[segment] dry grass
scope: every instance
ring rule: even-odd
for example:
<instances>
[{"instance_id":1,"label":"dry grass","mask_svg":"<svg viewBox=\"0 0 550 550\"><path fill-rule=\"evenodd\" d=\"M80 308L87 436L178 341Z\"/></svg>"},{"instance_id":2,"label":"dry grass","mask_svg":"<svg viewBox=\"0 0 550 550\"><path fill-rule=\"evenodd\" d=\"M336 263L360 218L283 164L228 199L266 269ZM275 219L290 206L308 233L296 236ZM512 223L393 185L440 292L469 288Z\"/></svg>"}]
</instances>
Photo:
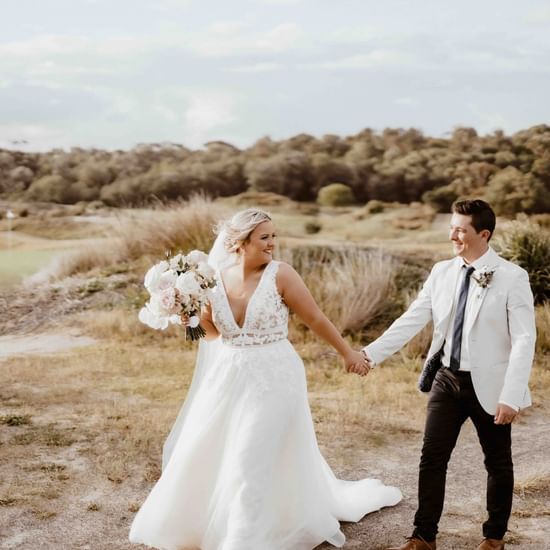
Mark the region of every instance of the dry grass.
<instances>
[{"instance_id":1,"label":"dry grass","mask_svg":"<svg viewBox=\"0 0 550 550\"><path fill-rule=\"evenodd\" d=\"M516 504L513 511L513 516L524 518L539 517L542 515L550 515L550 510L547 505L550 500L550 469L545 470L520 479L515 481L514 491L516 498Z\"/></svg>"},{"instance_id":2,"label":"dry grass","mask_svg":"<svg viewBox=\"0 0 550 550\"><path fill-rule=\"evenodd\" d=\"M537 334L536 349L537 353L546 354L550 353L550 302L547 302L536 307L536 320Z\"/></svg>"},{"instance_id":3,"label":"dry grass","mask_svg":"<svg viewBox=\"0 0 550 550\"><path fill-rule=\"evenodd\" d=\"M369 446L377 446L386 444L390 438L421 432L423 421L425 397L416 390L416 382L420 363L408 361L398 357L391 362L374 370L364 379L342 374L334 362L324 366L318 362L308 368L308 380L310 391L310 400L319 435L328 439L336 433L343 437L358 437Z\"/></svg>"},{"instance_id":4,"label":"dry grass","mask_svg":"<svg viewBox=\"0 0 550 550\"><path fill-rule=\"evenodd\" d=\"M281 257L294 266L301 275L321 309L340 331L349 332L358 331L374 319L385 307L388 296L392 293L395 267L395 261L381 251L373 252L354 247L339 248L317 247L297 247L281 249Z\"/></svg>"}]
</instances>

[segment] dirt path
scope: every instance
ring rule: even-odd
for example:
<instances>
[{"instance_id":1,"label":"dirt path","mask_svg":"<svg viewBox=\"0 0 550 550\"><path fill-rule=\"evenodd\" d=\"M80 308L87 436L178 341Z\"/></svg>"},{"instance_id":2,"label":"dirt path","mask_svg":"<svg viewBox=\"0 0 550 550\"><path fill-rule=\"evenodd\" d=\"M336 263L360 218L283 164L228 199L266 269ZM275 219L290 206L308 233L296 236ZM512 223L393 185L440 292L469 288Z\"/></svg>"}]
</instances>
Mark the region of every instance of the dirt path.
<instances>
[{"instance_id":1,"label":"dirt path","mask_svg":"<svg viewBox=\"0 0 550 550\"><path fill-rule=\"evenodd\" d=\"M47 332L47 333L23 335L12 335L0 336L0 361L11 357L32 354L38 354L57 353L63 351L67 351L76 347L86 346L95 343L95 340L89 337L81 335L75 332Z\"/></svg>"}]
</instances>

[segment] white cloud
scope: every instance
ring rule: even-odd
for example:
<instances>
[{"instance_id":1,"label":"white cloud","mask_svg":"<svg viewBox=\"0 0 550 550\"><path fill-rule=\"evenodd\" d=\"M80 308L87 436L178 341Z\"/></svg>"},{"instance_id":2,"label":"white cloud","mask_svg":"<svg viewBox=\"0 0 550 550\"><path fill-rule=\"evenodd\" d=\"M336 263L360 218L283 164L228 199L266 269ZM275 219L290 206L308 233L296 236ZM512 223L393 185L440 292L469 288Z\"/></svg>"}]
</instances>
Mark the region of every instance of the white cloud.
<instances>
[{"instance_id":1,"label":"white cloud","mask_svg":"<svg viewBox=\"0 0 550 550\"><path fill-rule=\"evenodd\" d=\"M550 24L550 7L543 7L536 9L532 10L526 13L523 19L526 22L533 25L546 25Z\"/></svg>"},{"instance_id":2,"label":"white cloud","mask_svg":"<svg viewBox=\"0 0 550 550\"><path fill-rule=\"evenodd\" d=\"M0 147L11 148L14 141L24 141L28 142L28 148L33 151L42 151L49 150L53 147L67 147L70 143L69 137L62 129L30 124L9 124L7 125L0 125ZM23 149L22 144L18 144L16 148Z\"/></svg>"},{"instance_id":3,"label":"white cloud","mask_svg":"<svg viewBox=\"0 0 550 550\"><path fill-rule=\"evenodd\" d=\"M285 67L281 64L277 63L259 63L247 65L236 66L225 69L227 72L246 73L263 73L277 71L282 69Z\"/></svg>"},{"instance_id":4,"label":"white cloud","mask_svg":"<svg viewBox=\"0 0 550 550\"><path fill-rule=\"evenodd\" d=\"M237 118L235 111L235 101L233 97L229 95L210 92L198 92L191 95L189 99L190 104L185 113L184 116L186 142L194 146L199 146L207 140L211 131L219 128L234 122Z\"/></svg>"},{"instance_id":5,"label":"white cloud","mask_svg":"<svg viewBox=\"0 0 550 550\"><path fill-rule=\"evenodd\" d=\"M491 112L487 109L482 107L477 104L472 103L467 106L469 110L476 118L475 126L479 133L490 133L498 129L506 131L514 131L513 126L502 113L495 112Z\"/></svg>"},{"instance_id":6,"label":"white cloud","mask_svg":"<svg viewBox=\"0 0 550 550\"><path fill-rule=\"evenodd\" d=\"M177 8L186 8L190 7L194 0L155 0L154 4L156 8L166 9Z\"/></svg>"},{"instance_id":7,"label":"white cloud","mask_svg":"<svg viewBox=\"0 0 550 550\"><path fill-rule=\"evenodd\" d=\"M259 0L259 2L263 4L280 5L287 6L285 5L297 4L303 2L303 0Z\"/></svg>"},{"instance_id":8,"label":"white cloud","mask_svg":"<svg viewBox=\"0 0 550 550\"><path fill-rule=\"evenodd\" d=\"M0 43L0 55L14 56L20 59L31 58L43 58L50 55L63 54L78 51L85 51L89 45L89 40L81 36L46 34L41 34L25 40Z\"/></svg>"},{"instance_id":9,"label":"white cloud","mask_svg":"<svg viewBox=\"0 0 550 550\"><path fill-rule=\"evenodd\" d=\"M179 117L176 111L164 105L160 104L153 104L151 108L155 112L162 116L166 120L170 122L174 122L178 120Z\"/></svg>"},{"instance_id":10,"label":"white cloud","mask_svg":"<svg viewBox=\"0 0 550 550\"><path fill-rule=\"evenodd\" d=\"M100 76L117 74L116 68L113 68L86 66L71 64L63 64L50 60L42 61L30 67L27 74L32 78L37 77L45 77Z\"/></svg>"},{"instance_id":11,"label":"white cloud","mask_svg":"<svg viewBox=\"0 0 550 550\"><path fill-rule=\"evenodd\" d=\"M401 97L396 99L395 99L394 103L398 105L415 105L417 102L417 100L413 98L409 97Z\"/></svg>"},{"instance_id":12,"label":"white cloud","mask_svg":"<svg viewBox=\"0 0 550 550\"><path fill-rule=\"evenodd\" d=\"M92 38L80 35L46 34L40 34L24 40L0 43L0 56L21 62L40 59L48 60L52 58L67 59L77 55L86 59L99 56L111 59L129 56L136 56L155 49L177 46L183 46L184 41L181 35L147 35L143 36L121 35L108 38Z\"/></svg>"},{"instance_id":13,"label":"white cloud","mask_svg":"<svg viewBox=\"0 0 550 550\"><path fill-rule=\"evenodd\" d=\"M355 26L336 29L326 34L323 38L330 43L341 44L358 44L368 42L377 39L381 40L384 36L381 28L369 25L370 26Z\"/></svg>"},{"instance_id":14,"label":"white cloud","mask_svg":"<svg viewBox=\"0 0 550 550\"><path fill-rule=\"evenodd\" d=\"M286 23L280 24L267 31L259 31L250 28L248 24L232 22L218 23L212 25L205 31L197 33L188 37L188 43L193 50L200 55L214 57L222 57L240 55L255 55L264 53L280 53L288 51L300 45L303 34L301 27L295 23Z\"/></svg>"},{"instance_id":15,"label":"white cloud","mask_svg":"<svg viewBox=\"0 0 550 550\"><path fill-rule=\"evenodd\" d=\"M413 55L409 53L396 50L375 50L365 54L359 54L350 56L336 60L311 65L315 67L329 69L364 69L382 67L395 66L412 65L414 61Z\"/></svg>"}]
</instances>

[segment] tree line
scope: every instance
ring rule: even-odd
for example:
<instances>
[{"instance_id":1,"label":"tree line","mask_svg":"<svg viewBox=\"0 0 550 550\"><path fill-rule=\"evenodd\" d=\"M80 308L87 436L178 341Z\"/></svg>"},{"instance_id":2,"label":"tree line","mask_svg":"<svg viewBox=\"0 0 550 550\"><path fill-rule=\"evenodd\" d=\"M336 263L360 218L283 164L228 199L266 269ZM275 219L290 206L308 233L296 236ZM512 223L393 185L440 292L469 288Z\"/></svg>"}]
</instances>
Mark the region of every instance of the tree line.
<instances>
[{"instance_id":1,"label":"tree line","mask_svg":"<svg viewBox=\"0 0 550 550\"><path fill-rule=\"evenodd\" d=\"M480 135L472 128L458 127L446 138L427 137L417 129L385 129L380 133L368 128L352 136L325 135L319 138L304 133L277 142L265 136L244 150L222 141L208 142L201 150L192 150L175 143L141 144L128 151L73 148L69 151L56 149L45 153L33 153L0 149L0 198L71 204L82 201L100 201L110 206L135 206L158 200L165 201L189 197L198 192L211 196L230 196L249 190L274 192L298 201L314 201L325 186L337 183L349 187L351 200L359 204L372 200L408 203L420 200L446 212L457 197L482 196L492 203L499 214L511 215L517 212L536 213L550 211L550 125L537 125L510 135L499 130L487 135Z\"/></svg>"}]
</instances>

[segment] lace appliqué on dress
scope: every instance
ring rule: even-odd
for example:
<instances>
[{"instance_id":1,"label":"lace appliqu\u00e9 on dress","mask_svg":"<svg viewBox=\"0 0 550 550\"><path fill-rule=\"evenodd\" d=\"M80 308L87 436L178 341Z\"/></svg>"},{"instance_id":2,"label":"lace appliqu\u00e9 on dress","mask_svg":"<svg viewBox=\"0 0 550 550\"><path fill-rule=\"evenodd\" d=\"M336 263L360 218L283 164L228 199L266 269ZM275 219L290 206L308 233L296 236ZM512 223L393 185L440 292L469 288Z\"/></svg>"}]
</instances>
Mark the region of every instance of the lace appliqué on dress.
<instances>
[{"instance_id":1,"label":"lace appliqu\u00e9 on dress","mask_svg":"<svg viewBox=\"0 0 550 550\"><path fill-rule=\"evenodd\" d=\"M216 272L217 286L213 291L211 300L213 320L221 335L223 343L239 347L263 345L285 339L288 335L288 308L284 303L277 289L276 278L279 262L273 261L266 266L256 289L249 300L244 321L242 328L237 325L232 313L220 273Z\"/></svg>"}]
</instances>

